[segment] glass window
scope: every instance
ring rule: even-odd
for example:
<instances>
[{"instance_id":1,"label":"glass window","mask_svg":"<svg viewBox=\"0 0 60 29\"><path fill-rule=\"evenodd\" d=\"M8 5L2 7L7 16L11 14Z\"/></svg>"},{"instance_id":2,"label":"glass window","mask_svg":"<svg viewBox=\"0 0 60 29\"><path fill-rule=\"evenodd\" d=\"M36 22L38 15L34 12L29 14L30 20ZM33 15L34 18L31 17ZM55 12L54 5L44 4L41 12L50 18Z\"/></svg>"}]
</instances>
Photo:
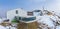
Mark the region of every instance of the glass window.
<instances>
[{"instance_id":1,"label":"glass window","mask_svg":"<svg viewBox=\"0 0 60 29\"><path fill-rule=\"evenodd\" d=\"M16 14L18 14L18 10L16 10Z\"/></svg>"},{"instance_id":2,"label":"glass window","mask_svg":"<svg viewBox=\"0 0 60 29\"><path fill-rule=\"evenodd\" d=\"M29 16L33 16L33 12L27 12L28 17Z\"/></svg>"}]
</instances>

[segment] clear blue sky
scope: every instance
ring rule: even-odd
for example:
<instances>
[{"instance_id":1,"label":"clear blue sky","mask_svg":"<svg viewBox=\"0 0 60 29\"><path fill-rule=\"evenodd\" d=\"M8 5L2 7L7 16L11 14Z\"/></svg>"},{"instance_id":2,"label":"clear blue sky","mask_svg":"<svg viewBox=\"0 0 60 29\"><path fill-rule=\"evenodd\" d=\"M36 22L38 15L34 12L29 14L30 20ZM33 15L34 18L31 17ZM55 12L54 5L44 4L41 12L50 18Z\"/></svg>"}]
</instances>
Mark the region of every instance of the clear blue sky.
<instances>
[{"instance_id":1,"label":"clear blue sky","mask_svg":"<svg viewBox=\"0 0 60 29\"><path fill-rule=\"evenodd\" d=\"M26 10L38 9L42 9L42 5L43 7L44 5L45 9L50 9L52 10L53 9L58 9L60 7L58 7L60 4L59 5L60 1L60 0L0 0L0 16L2 17L6 17L6 13L9 9L10 10L18 8L22 8ZM56 3L57 5L55 5ZM57 3L58 3L59 4L57 4Z\"/></svg>"}]
</instances>

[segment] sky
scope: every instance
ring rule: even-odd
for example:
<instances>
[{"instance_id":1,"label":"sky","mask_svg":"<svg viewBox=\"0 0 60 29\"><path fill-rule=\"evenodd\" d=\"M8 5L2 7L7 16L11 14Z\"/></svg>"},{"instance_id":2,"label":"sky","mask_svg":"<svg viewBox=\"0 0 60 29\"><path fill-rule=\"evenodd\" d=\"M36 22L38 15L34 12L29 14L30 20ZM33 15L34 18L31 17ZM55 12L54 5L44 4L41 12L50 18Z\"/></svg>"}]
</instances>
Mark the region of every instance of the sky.
<instances>
[{"instance_id":1,"label":"sky","mask_svg":"<svg viewBox=\"0 0 60 29\"><path fill-rule=\"evenodd\" d=\"M10 10L12 10L18 8L23 8L25 10L29 10L38 9L42 9L43 5L44 7L44 8L48 10L52 10L56 11L60 10L60 0L0 0L0 17L6 17L6 12Z\"/></svg>"}]
</instances>

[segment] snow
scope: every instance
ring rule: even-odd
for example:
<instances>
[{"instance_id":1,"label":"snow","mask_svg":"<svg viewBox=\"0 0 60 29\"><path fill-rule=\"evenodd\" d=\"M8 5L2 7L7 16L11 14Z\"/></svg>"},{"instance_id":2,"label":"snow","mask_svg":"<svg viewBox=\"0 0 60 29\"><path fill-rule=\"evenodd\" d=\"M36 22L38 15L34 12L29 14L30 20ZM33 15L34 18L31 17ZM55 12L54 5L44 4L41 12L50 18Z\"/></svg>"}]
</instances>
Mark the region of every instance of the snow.
<instances>
[{"instance_id":1,"label":"snow","mask_svg":"<svg viewBox=\"0 0 60 29\"><path fill-rule=\"evenodd\" d=\"M48 27L53 28L54 26L53 22L50 18L50 17L46 15L47 16L42 16L38 18L42 18L38 20L39 24L40 22L48 25Z\"/></svg>"},{"instance_id":2,"label":"snow","mask_svg":"<svg viewBox=\"0 0 60 29\"><path fill-rule=\"evenodd\" d=\"M13 29L18 29L15 27L7 26L5 27L0 25L0 29L10 29L8 28Z\"/></svg>"},{"instance_id":3,"label":"snow","mask_svg":"<svg viewBox=\"0 0 60 29\"><path fill-rule=\"evenodd\" d=\"M17 29L15 27L11 27L11 29Z\"/></svg>"},{"instance_id":4,"label":"snow","mask_svg":"<svg viewBox=\"0 0 60 29\"><path fill-rule=\"evenodd\" d=\"M0 25L0 29L7 29L5 27Z\"/></svg>"},{"instance_id":5,"label":"snow","mask_svg":"<svg viewBox=\"0 0 60 29\"><path fill-rule=\"evenodd\" d=\"M4 22L2 21L4 20L0 19L0 23Z\"/></svg>"},{"instance_id":6,"label":"snow","mask_svg":"<svg viewBox=\"0 0 60 29\"><path fill-rule=\"evenodd\" d=\"M31 22L37 21L38 23L43 23L43 24L46 24L47 26L42 25L45 27L43 29L48 29L47 27L49 27L49 28L54 29L55 27L56 29L60 29L60 25L57 26L55 26L55 24L57 21L60 21L60 19L57 16L60 16L60 12L58 11L57 12L52 12L53 14L55 14L54 16L52 15L50 17L49 15L45 14L43 16L39 16L39 13L34 13L35 15L34 16L36 16L36 20L30 21L29 22L25 22L25 23L30 23ZM10 28L10 29L16 29L16 27L8 26L5 27L0 25L0 29L9 29ZM3 22L3 20L6 20L6 18L2 18L2 19L0 19L0 23L2 23ZM13 26L15 26L16 24L12 24ZM43 13L47 13L47 12L43 12ZM25 16L28 17L28 16ZM60 23L60 22L57 22ZM58 15L56 16L56 15ZM29 16L29 17L31 17ZM40 27L40 26L39 26Z\"/></svg>"},{"instance_id":7,"label":"snow","mask_svg":"<svg viewBox=\"0 0 60 29\"><path fill-rule=\"evenodd\" d=\"M16 27L8 26L4 27L7 29L18 29Z\"/></svg>"},{"instance_id":8,"label":"snow","mask_svg":"<svg viewBox=\"0 0 60 29\"><path fill-rule=\"evenodd\" d=\"M59 16L60 16L60 13L56 13L58 12L54 13Z\"/></svg>"},{"instance_id":9,"label":"snow","mask_svg":"<svg viewBox=\"0 0 60 29\"><path fill-rule=\"evenodd\" d=\"M50 19L55 22L59 19L58 18L57 16L50 16Z\"/></svg>"},{"instance_id":10,"label":"snow","mask_svg":"<svg viewBox=\"0 0 60 29\"><path fill-rule=\"evenodd\" d=\"M60 26L56 26L56 29L60 29Z\"/></svg>"},{"instance_id":11,"label":"snow","mask_svg":"<svg viewBox=\"0 0 60 29\"><path fill-rule=\"evenodd\" d=\"M52 28L52 29L56 26L52 23L55 23L49 18L52 18L55 22L56 20L55 16L51 16L46 15L42 16L36 16L36 21L37 19L39 24L40 22L45 24L49 26L48 27ZM6 27L0 26L1 27L5 29L8 29L9 27L9 26ZM14 27L10 27L12 29L17 29ZM47 27L43 28L44 29ZM1 18L0 20L1 22Z\"/></svg>"},{"instance_id":12,"label":"snow","mask_svg":"<svg viewBox=\"0 0 60 29\"><path fill-rule=\"evenodd\" d=\"M48 27L52 28L50 29L56 29L54 28L59 29L60 29L60 26L55 26L55 23L58 21L60 21L58 17L59 15L58 16L54 15L53 17L53 15L49 16L50 15L45 15L43 16L37 16L38 23L42 23L48 25ZM45 29L47 28L42 28Z\"/></svg>"}]
</instances>

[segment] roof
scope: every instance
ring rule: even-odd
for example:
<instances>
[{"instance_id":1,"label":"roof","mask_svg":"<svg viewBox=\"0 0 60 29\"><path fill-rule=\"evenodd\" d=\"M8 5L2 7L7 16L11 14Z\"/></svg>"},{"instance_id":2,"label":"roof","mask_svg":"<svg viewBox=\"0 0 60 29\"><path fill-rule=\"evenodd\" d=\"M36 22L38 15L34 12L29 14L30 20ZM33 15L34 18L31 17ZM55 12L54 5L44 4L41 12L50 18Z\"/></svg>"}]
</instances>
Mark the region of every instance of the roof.
<instances>
[{"instance_id":1,"label":"roof","mask_svg":"<svg viewBox=\"0 0 60 29\"><path fill-rule=\"evenodd\" d=\"M24 11L24 10L20 8L16 8L18 9L15 9L7 11L8 12L16 10Z\"/></svg>"}]
</instances>

